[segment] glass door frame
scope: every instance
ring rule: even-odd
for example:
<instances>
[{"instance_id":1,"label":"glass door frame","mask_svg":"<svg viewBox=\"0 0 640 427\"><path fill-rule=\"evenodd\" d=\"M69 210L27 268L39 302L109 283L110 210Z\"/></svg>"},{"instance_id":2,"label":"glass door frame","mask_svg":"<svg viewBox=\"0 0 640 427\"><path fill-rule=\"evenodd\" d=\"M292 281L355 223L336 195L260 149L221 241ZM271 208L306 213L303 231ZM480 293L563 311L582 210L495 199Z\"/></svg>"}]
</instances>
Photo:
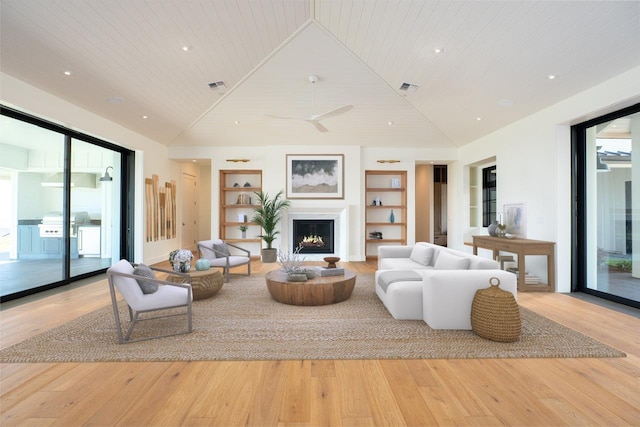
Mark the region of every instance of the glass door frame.
<instances>
[{"instance_id":1,"label":"glass door frame","mask_svg":"<svg viewBox=\"0 0 640 427\"><path fill-rule=\"evenodd\" d=\"M587 186L587 146L586 141L588 129L596 125L640 112L640 103L622 109L578 124L571 127L571 136L572 204L572 226L571 247L572 251L571 262L571 292L581 292L593 295L608 300L637 308L640 308L640 302L597 290L588 287L587 242L588 213L587 198L588 191Z\"/></svg>"},{"instance_id":2,"label":"glass door frame","mask_svg":"<svg viewBox=\"0 0 640 427\"><path fill-rule=\"evenodd\" d=\"M64 248L62 272L63 276L62 280L46 284L0 297L0 302L4 302L58 287L89 277L105 273L106 268L101 269L71 277L71 240L69 235L71 215L71 154L72 140L75 139L107 149L119 154L121 158L120 179L120 213L119 252L122 259L133 260L134 252L135 186L135 153L131 150L97 138L0 104L0 115L37 126L64 135L64 161L63 168L64 178L63 205L63 242Z\"/></svg>"}]
</instances>

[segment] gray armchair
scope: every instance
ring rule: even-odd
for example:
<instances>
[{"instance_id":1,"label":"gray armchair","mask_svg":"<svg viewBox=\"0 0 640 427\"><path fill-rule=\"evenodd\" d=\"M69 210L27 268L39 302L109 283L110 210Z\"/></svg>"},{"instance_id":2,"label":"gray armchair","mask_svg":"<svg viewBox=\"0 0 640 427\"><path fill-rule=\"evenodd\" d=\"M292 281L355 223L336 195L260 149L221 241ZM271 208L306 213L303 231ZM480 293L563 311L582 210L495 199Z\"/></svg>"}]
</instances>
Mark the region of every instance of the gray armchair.
<instances>
[{"instance_id":1,"label":"gray armchair","mask_svg":"<svg viewBox=\"0 0 640 427\"><path fill-rule=\"evenodd\" d=\"M247 276L251 275L250 251L235 245L227 243L220 239L212 239L198 242L197 248L199 257L208 259L213 267L222 268L225 279L225 283L229 281L230 273L230 268L247 265ZM233 249L234 254L230 253Z\"/></svg>"}]
</instances>

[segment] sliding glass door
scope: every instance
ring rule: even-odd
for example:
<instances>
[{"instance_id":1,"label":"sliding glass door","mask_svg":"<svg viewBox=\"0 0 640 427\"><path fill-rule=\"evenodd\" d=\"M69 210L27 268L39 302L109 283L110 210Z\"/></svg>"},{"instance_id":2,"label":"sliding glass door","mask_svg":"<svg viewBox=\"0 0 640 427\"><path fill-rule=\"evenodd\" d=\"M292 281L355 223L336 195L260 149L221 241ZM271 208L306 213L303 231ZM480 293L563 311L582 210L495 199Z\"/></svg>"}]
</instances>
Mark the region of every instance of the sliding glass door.
<instances>
[{"instance_id":1,"label":"sliding glass door","mask_svg":"<svg viewBox=\"0 0 640 427\"><path fill-rule=\"evenodd\" d=\"M638 307L640 306L640 160L640 106L635 106L574 127L573 131L575 155L575 191L577 203L575 220L574 289Z\"/></svg>"},{"instance_id":2,"label":"sliding glass door","mask_svg":"<svg viewBox=\"0 0 640 427\"><path fill-rule=\"evenodd\" d=\"M66 284L78 279L101 273L112 264L113 259L128 258L132 253L130 242L132 209L127 208L133 197L130 179L133 174L133 153L120 147L13 110L2 107L0 119L0 201L0 268L0 300L5 301Z\"/></svg>"}]
</instances>

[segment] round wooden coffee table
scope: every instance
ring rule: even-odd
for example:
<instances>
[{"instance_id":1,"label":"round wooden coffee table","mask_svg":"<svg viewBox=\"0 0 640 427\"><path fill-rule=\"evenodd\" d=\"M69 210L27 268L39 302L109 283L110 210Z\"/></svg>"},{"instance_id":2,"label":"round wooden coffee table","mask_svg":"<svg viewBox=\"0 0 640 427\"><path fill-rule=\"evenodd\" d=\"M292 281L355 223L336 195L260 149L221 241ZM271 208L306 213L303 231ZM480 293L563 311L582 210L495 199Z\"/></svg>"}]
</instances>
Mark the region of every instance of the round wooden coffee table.
<instances>
[{"instance_id":1,"label":"round wooden coffee table","mask_svg":"<svg viewBox=\"0 0 640 427\"><path fill-rule=\"evenodd\" d=\"M265 276L268 290L273 299L281 303L292 305L315 306L332 304L347 300L351 295L355 286L356 278L355 273L349 270L345 270L343 275L323 277L318 277L302 282L288 282L286 273L280 270L268 272Z\"/></svg>"},{"instance_id":2,"label":"round wooden coffee table","mask_svg":"<svg viewBox=\"0 0 640 427\"><path fill-rule=\"evenodd\" d=\"M218 269L198 270L193 269L186 273L190 278L190 283L192 288L193 300L199 300L208 298L212 296L222 288L224 280L222 273ZM173 283L181 283L185 281L184 278L176 275L169 275L166 280Z\"/></svg>"}]
</instances>

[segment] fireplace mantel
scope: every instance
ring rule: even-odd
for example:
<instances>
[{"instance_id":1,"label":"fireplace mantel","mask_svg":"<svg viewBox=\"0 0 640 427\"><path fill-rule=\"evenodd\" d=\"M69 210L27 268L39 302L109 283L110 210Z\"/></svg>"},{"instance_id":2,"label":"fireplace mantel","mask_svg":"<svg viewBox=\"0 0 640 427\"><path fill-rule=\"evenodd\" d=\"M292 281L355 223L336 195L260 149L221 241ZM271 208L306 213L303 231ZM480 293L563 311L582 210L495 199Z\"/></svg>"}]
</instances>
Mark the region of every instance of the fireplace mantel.
<instances>
[{"instance_id":1,"label":"fireplace mantel","mask_svg":"<svg viewBox=\"0 0 640 427\"><path fill-rule=\"evenodd\" d=\"M281 233L281 250L290 252L293 249L289 247L293 233L293 219L297 220L330 219L334 220L334 254L304 254L305 259L311 261L320 261L327 256L336 256L340 257L342 261L348 261L348 207L326 208L315 208L290 208L283 217L283 224L286 224Z\"/></svg>"}]
</instances>

